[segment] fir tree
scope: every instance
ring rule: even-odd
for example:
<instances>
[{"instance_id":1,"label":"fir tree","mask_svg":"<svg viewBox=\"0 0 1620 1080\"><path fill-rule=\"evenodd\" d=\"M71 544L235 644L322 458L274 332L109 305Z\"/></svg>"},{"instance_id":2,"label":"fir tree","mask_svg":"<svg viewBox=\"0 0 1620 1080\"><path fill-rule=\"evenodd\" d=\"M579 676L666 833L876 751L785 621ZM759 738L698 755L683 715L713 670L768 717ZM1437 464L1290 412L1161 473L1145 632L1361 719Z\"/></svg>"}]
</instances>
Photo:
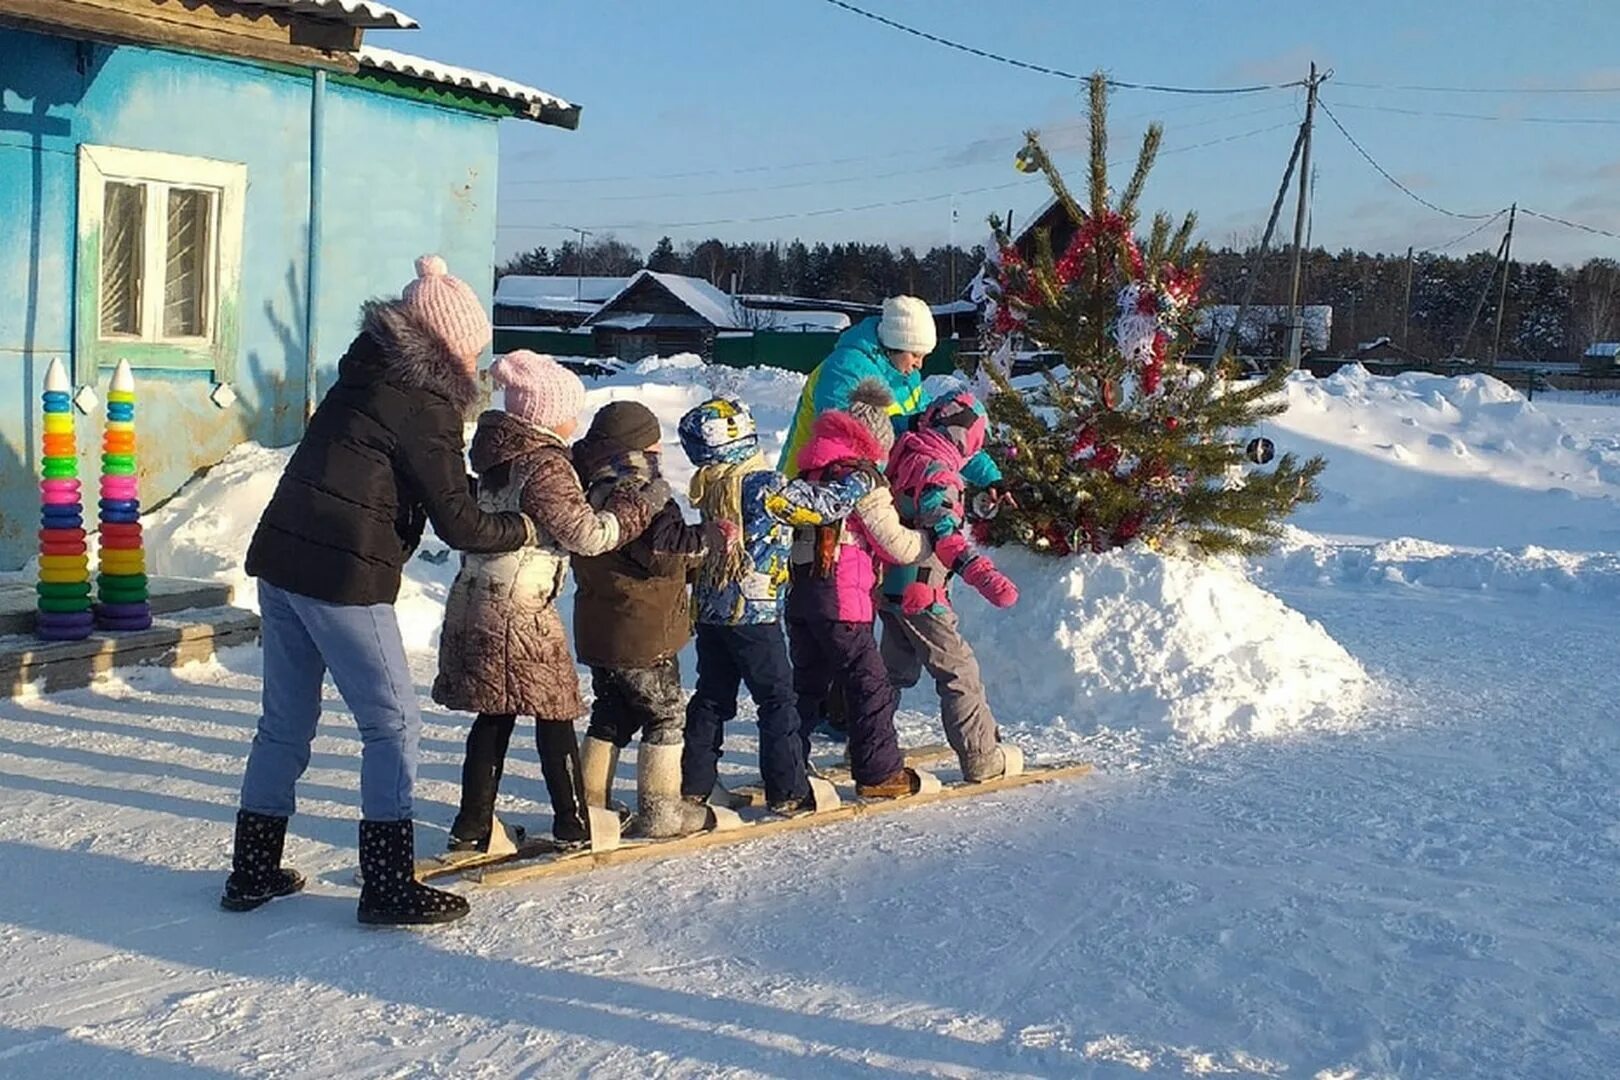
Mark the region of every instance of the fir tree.
<instances>
[{"instance_id":1,"label":"fir tree","mask_svg":"<svg viewBox=\"0 0 1620 1080\"><path fill-rule=\"evenodd\" d=\"M1190 213L1177 228L1163 213L1155 217L1144 248L1136 235L1137 204L1158 149L1162 129L1151 125L1144 138L1135 171L1112 206L1107 174L1106 83L1100 73L1090 80L1090 154L1087 203L1077 201L1032 131L1017 159L1020 170L1042 172L1076 229L1064 251L1054 251L1050 234L1042 229L1027 257L1019 252L1001 220L991 217L995 246L984 277L989 313L980 374L987 384L996 455L1015 503L978 528L986 543L1019 543L1050 554L1101 551L1140 539L1157 548L1186 548L1206 554L1265 551L1280 533L1283 519L1300 503L1318 499L1316 479L1326 462L1283 453L1268 470L1245 471L1245 447L1234 441L1238 432L1284 409L1278 393L1288 373L1280 368L1254 383L1236 383L1224 362L1209 372L1183 362L1193 340L1204 249L1190 246L1196 218ZM1014 388L1009 363L1014 338L1062 355L1061 364L1034 387Z\"/></svg>"}]
</instances>

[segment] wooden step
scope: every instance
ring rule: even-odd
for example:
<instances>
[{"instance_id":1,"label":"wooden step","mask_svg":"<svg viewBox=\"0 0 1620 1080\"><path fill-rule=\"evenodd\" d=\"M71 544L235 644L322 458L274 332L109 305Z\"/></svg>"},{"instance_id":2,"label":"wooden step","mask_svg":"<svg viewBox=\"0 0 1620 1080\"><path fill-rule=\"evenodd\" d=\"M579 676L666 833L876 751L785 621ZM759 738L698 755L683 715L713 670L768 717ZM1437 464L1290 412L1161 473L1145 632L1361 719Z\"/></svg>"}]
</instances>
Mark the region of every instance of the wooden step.
<instances>
[{"instance_id":1,"label":"wooden step","mask_svg":"<svg viewBox=\"0 0 1620 1080\"><path fill-rule=\"evenodd\" d=\"M42 642L30 634L0 637L0 695L15 696L30 686L47 693L89 686L99 674L115 669L139 665L173 666L211 658L218 649L258 641L260 620L254 612L221 606L187 611L157 619L149 630L95 634L86 640L74 642Z\"/></svg>"},{"instance_id":2,"label":"wooden step","mask_svg":"<svg viewBox=\"0 0 1620 1080\"><path fill-rule=\"evenodd\" d=\"M152 577L149 582L149 600L154 616L164 616L197 609L211 609L229 606L233 600L233 587L223 583L176 578ZM11 635L30 635L34 632L37 594L32 581L11 581L0 584L0 637Z\"/></svg>"}]
</instances>

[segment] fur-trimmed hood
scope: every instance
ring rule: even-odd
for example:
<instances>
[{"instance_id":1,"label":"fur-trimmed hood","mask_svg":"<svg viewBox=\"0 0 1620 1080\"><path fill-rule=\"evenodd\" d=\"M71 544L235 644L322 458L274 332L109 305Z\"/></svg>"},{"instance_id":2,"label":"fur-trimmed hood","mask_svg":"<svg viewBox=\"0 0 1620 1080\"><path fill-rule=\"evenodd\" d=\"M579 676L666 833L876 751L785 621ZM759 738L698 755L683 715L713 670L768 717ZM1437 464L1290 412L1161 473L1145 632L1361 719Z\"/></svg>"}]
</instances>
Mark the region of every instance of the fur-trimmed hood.
<instances>
[{"instance_id":1,"label":"fur-trimmed hood","mask_svg":"<svg viewBox=\"0 0 1620 1080\"><path fill-rule=\"evenodd\" d=\"M469 460L473 470L481 475L498 466L545 449L566 449L561 439L549 430L538 427L502 410L487 410L479 416L469 452Z\"/></svg>"},{"instance_id":2,"label":"fur-trimmed hood","mask_svg":"<svg viewBox=\"0 0 1620 1080\"><path fill-rule=\"evenodd\" d=\"M801 450L798 459L799 468L803 471L815 470L839 461L856 461L874 465L887 461L887 450L876 438L867 426L846 412L836 410L823 413L816 419L810 439Z\"/></svg>"},{"instance_id":3,"label":"fur-trimmed hood","mask_svg":"<svg viewBox=\"0 0 1620 1080\"><path fill-rule=\"evenodd\" d=\"M481 395L476 375L436 336L419 325L398 300L370 300L361 307L360 337L339 364L339 380L361 384L390 379L410 388L421 390L446 400L462 415L468 415Z\"/></svg>"}]
</instances>

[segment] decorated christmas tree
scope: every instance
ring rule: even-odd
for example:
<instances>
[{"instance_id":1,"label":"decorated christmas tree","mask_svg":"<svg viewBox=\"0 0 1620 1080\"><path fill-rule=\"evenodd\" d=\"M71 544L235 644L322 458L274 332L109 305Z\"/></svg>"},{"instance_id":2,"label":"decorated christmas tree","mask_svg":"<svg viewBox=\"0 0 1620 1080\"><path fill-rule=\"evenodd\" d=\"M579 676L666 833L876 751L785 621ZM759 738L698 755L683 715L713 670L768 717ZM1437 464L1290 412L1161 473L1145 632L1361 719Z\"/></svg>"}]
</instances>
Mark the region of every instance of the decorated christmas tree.
<instances>
[{"instance_id":1,"label":"decorated christmas tree","mask_svg":"<svg viewBox=\"0 0 1620 1080\"><path fill-rule=\"evenodd\" d=\"M1270 463L1270 441L1253 435L1256 425L1285 408L1279 393L1288 371L1280 367L1263 379L1238 381L1226 357L1207 367L1186 362L1198 311L1203 249L1190 246L1196 218L1190 213L1177 228L1160 213L1144 239L1138 237L1137 204L1161 141L1160 127L1148 128L1130 181L1112 202L1107 172L1106 80L1098 74L1090 80L1090 162L1086 202L1076 200L1033 131L1017 157L1020 170L1044 173L1073 233L1058 251L1051 229L1040 229L1022 253L999 218L990 219L995 242L981 282L989 308L978 374L993 426L993 449L1014 502L977 528L982 543L1021 544L1050 555L1100 551L1139 540L1157 548L1209 553L1264 551L1280 533L1284 518L1299 504L1319 498L1315 480L1326 463L1285 453ZM1056 360L1014 385L1011 357L1020 347Z\"/></svg>"}]
</instances>

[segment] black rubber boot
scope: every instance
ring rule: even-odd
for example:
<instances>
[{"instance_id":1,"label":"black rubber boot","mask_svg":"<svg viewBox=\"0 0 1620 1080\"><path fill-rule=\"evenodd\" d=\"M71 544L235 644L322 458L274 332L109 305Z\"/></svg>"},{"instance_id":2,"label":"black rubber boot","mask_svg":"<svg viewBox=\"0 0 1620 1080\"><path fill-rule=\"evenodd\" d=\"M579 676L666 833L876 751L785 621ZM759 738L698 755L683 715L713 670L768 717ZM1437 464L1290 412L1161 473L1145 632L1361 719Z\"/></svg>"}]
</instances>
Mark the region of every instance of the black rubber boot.
<instances>
[{"instance_id":1,"label":"black rubber boot","mask_svg":"<svg viewBox=\"0 0 1620 1080\"><path fill-rule=\"evenodd\" d=\"M273 899L302 891L306 880L298 871L280 866L288 819L239 810L237 815L233 853L233 867L221 898L221 907L231 911L249 911Z\"/></svg>"},{"instance_id":2,"label":"black rubber boot","mask_svg":"<svg viewBox=\"0 0 1620 1080\"><path fill-rule=\"evenodd\" d=\"M450 831L449 850L487 850L492 817L510 740L517 718L511 714L479 714L469 730L462 773L462 785L460 809Z\"/></svg>"},{"instance_id":3,"label":"black rubber boot","mask_svg":"<svg viewBox=\"0 0 1620 1080\"><path fill-rule=\"evenodd\" d=\"M364 924L400 926L445 923L461 918L469 912L468 902L456 894L430 887L417 881L414 872L414 825L411 819L396 821L361 821L359 828L359 860L363 881L358 910L358 920Z\"/></svg>"},{"instance_id":4,"label":"black rubber boot","mask_svg":"<svg viewBox=\"0 0 1620 1080\"><path fill-rule=\"evenodd\" d=\"M572 722L537 720L536 735L542 772L548 791L553 812L553 836L560 844L570 847L584 846L590 839L587 806L578 740Z\"/></svg>"}]
</instances>

